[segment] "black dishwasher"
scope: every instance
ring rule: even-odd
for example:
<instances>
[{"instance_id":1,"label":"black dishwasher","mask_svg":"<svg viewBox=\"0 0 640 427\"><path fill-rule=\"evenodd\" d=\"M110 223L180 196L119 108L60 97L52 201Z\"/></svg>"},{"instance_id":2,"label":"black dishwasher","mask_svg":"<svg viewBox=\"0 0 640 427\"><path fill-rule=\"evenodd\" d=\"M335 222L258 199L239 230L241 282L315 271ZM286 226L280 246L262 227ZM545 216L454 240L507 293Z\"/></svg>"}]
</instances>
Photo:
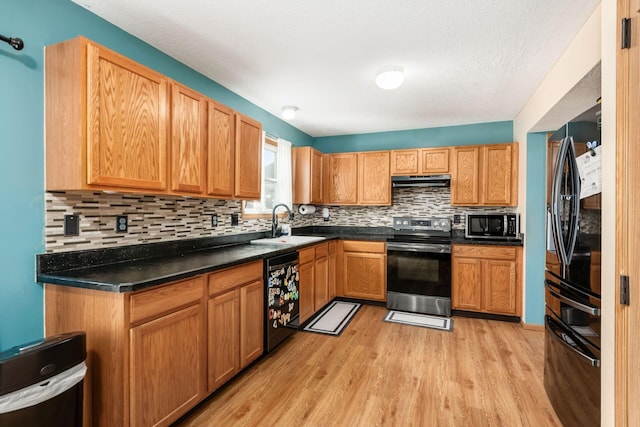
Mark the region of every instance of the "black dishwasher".
<instances>
[{"instance_id":1,"label":"black dishwasher","mask_svg":"<svg viewBox=\"0 0 640 427\"><path fill-rule=\"evenodd\" d=\"M265 304L266 310L265 333L265 348L268 353L285 339L294 333L299 327L299 286L298 253L292 252L265 260Z\"/></svg>"}]
</instances>

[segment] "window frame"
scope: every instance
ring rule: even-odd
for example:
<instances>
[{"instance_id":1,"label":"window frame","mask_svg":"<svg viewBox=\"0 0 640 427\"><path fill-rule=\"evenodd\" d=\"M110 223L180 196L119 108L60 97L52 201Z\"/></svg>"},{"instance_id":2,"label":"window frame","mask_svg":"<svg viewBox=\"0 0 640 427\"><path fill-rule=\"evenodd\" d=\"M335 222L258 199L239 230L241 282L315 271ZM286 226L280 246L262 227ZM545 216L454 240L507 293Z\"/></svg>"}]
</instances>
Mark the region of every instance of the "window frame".
<instances>
[{"instance_id":1,"label":"window frame","mask_svg":"<svg viewBox=\"0 0 640 427\"><path fill-rule=\"evenodd\" d=\"M248 219L267 218L271 218L272 214L271 210L259 212L247 212L246 208L247 200L242 200L242 217ZM272 151L277 154L278 142L270 137L265 135L262 151L267 150ZM269 180L277 185L278 179L278 165L276 162L276 179L264 177L264 165L261 165L261 182L263 191L261 191L261 197L265 196L264 188L265 190L265 183ZM286 216L286 212L276 213L276 217L283 218ZM263 159L265 157L263 152ZM262 198L260 202L263 202Z\"/></svg>"}]
</instances>

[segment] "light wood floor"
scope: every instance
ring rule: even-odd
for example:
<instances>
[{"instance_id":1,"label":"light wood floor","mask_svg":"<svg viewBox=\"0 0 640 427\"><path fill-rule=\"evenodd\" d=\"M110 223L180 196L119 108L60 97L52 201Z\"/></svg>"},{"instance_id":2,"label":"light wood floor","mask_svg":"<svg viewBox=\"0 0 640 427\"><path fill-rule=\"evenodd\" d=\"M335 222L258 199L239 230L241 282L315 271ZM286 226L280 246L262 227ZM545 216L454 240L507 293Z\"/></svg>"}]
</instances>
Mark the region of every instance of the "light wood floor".
<instances>
[{"instance_id":1,"label":"light wood floor","mask_svg":"<svg viewBox=\"0 0 640 427\"><path fill-rule=\"evenodd\" d=\"M453 333L411 326L382 322L387 310L383 307L364 305L340 337L299 332L191 414L180 426L505 426L561 426L546 396L543 385L543 331L524 330L519 324L485 320L454 317Z\"/></svg>"}]
</instances>

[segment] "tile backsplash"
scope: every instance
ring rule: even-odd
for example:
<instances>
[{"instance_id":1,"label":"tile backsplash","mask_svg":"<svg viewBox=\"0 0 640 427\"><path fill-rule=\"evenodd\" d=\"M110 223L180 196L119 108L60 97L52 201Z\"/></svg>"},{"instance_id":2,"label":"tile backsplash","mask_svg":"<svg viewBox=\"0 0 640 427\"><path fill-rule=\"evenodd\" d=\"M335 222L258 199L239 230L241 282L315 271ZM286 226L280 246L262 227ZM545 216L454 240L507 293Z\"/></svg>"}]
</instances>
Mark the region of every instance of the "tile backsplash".
<instances>
[{"instance_id":1,"label":"tile backsplash","mask_svg":"<svg viewBox=\"0 0 640 427\"><path fill-rule=\"evenodd\" d=\"M106 193L100 192L47 192L45 196L46 211L45 243L47 252L58 252L74 250L91 249L193 238L207 237L270 230L269 218L252 219L241 218L241 201L205 199L164 196L150 196ZM325 222L322 217L322 206L317 206L314 214L303 215L298 212L299 205L293 206L296 214L292 227L313 226L324 226L390 227L394 216L429 216L453 218L455 214L461 215L461 223L452 225L456 229L464 229L464 213L468 211L510 213L516 208L479 208L450 206L450 188L404 188L393 190L392 206L326 206L330 213L330 220ZM583 211L582 232L599 233L600 225L599 211ZM64 215L79 215L80 221L80 232L78 236L64 236ZM116 219L117 215L128 215L128 233L116 233ZM231 226L231 214L240 214L239 226ZM218 227L212 227L211 214L218 214Z\"/></svg>"}]
</instances>

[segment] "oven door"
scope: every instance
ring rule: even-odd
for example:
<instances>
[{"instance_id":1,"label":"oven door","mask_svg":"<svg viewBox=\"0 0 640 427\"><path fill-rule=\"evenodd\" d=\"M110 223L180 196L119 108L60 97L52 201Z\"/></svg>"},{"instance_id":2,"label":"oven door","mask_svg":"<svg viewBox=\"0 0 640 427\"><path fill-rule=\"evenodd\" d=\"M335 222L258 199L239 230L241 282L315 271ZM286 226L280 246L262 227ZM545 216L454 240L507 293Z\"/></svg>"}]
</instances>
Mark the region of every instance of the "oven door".
<instances>
[{"instance_id":1,"label":"oven door","mask_svg":"<svg viewBox=\"0 0 640 427\"><path fill-rule=\"evenodd\" d=\"M396 243L388 242L387 247L387 308L436 315L450 316L451 310L451 253L450 245L438 245L407 243Z\"/></svg>"}]
</instances>

